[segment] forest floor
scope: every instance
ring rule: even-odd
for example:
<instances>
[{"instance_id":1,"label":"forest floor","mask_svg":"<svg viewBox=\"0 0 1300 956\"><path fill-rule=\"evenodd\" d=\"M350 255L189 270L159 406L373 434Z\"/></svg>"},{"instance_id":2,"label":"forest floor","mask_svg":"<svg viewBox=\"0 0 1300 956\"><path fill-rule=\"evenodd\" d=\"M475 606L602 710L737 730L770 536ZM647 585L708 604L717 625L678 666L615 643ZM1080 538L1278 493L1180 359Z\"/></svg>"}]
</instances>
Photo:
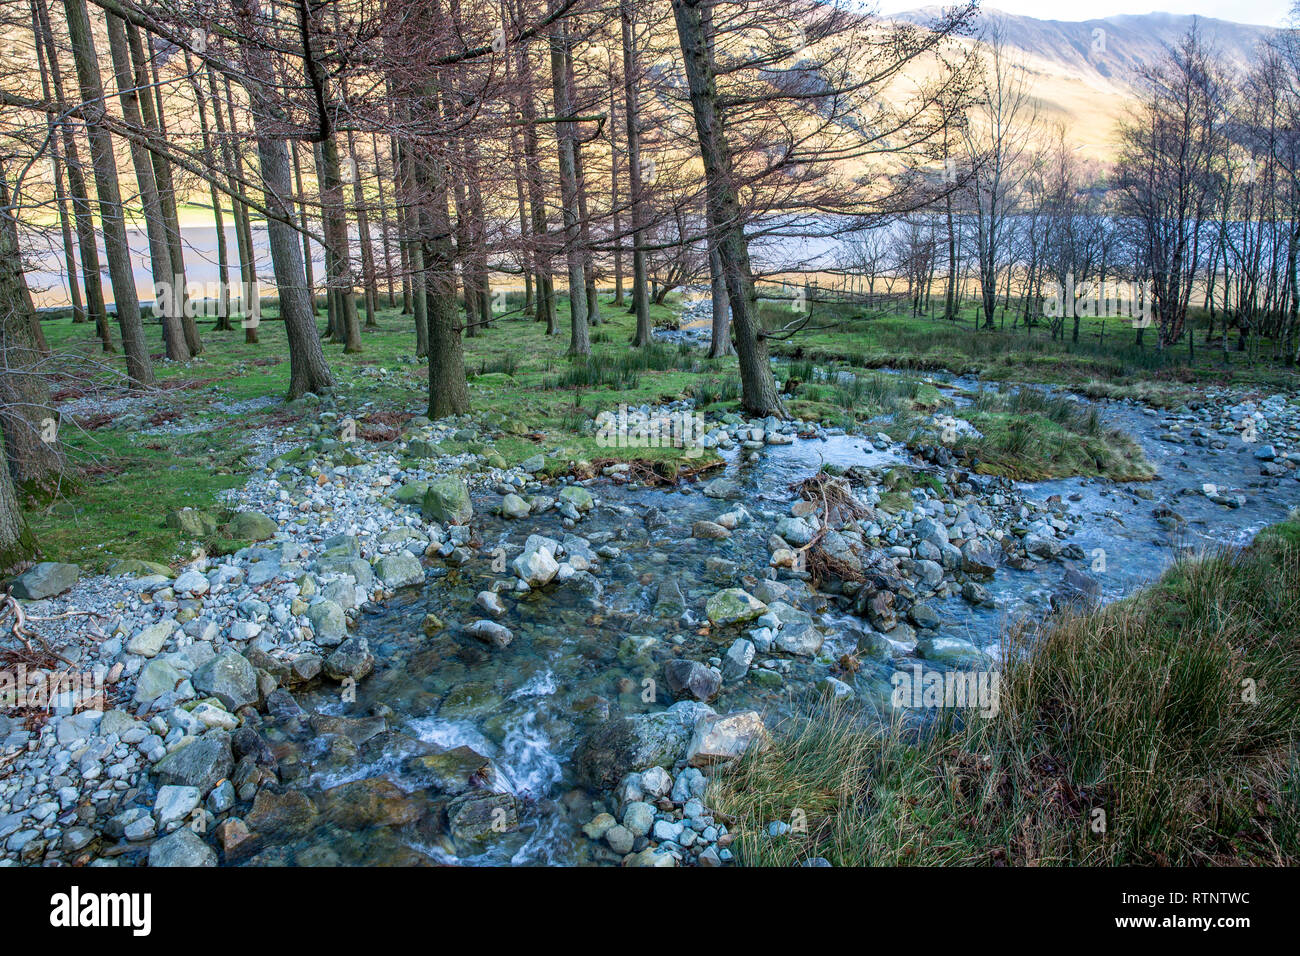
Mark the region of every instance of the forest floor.
<instances>
[{"instance_id":1,"label":"forest floor","mask_svg":"<svg viewBox=\"0 0 1300 956\"><path fill-rule=\"evenodd\" d=\"M154 354L158 388L137 394L123 388L123 357L102 355L91 327L62 317L43 322L46 336L67 371L57 377L53 395L60 404L60 438L80 473L54 500L24 502L44 559L66 561L101 570L120 556L170 562L187 551L181 533L162 524L161 515L184 507L213 508L222 492L238 487L268 456L265 449L282 434L311 427L303 403L283 403L290 373L284 334L274 306L264 309L258 344L246 344L242 330L216 332L203 320L205 353L185 364L171 363ZM1249 365L1242 355L1201 350L1194 366L1147 349L1120 346L1114 318L1106 340L1095 342L1097 320L1084 320L1081 345L1050 341L1047 330L974 332L972 309L955 323L913 316L858 317L852 309L817 305L809 328L791 340L773 342L773 352L790 360L782 375L790 413L801 419L849 427L879 418L891 436L915 444L940 437L934 416L950 410L954 400L928 380L927 371L944 368L990 381L1060 384L1092 397L1129 398L1160 408L1192 400L1206 385L1235 384L1262 390L1295 390L1300 376L1278 365ZM733 359L708 360L700 350L673 344L630 350L633 319L602 295L604 323L592 330L592 358L581 363L568 360L568 298L558 298L558 334L548 337L539 323L509 313L480 334L464 340L473 419L501 434L491 447L445 448L447 455L470 450L513 465L535 454L543 444L568 450L565 460L639 460L671 470L702 465L676 448L598 448L591 422L602 412L687 399L708 415L738 411L739 379ZM964 415L977 429L958 435L954 450L979 471L1028 480L1093 473L1121 480L1149 478L1150 468L1130 439L1105 429L1066 400L1022 392L1017 396L965 392L974 405ZM325 353L335 376L341 417L354 417L361 440L384 441L396 437L403 422L426 408L427 371L413 356L412 318L386 307L363 333L363 352L350 355L327 343ZM650 316L657 326L672 326L681 310L680 297L672 296ZM763 315L771 327L789 319L780 306L766 302ZM876 371L885 367L914 370L910 377ZM157 348L158 326L146 327Z\"/></svg>"}]
</instances>

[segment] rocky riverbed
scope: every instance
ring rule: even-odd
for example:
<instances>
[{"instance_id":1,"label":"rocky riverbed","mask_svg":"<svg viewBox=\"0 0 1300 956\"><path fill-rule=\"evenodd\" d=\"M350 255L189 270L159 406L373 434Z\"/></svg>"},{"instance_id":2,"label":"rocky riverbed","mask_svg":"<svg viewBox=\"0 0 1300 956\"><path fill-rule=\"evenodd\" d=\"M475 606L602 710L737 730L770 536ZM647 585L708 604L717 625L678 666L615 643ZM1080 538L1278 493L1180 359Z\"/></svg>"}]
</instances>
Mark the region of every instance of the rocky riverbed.
<instances>
[{"instance_id":1,"label":"rocky riverbed","mask_svg":"<svg viewBox=\"0 0 1300 956\"><path fill-rule=\"evenodd\" d=\"M487 454L443 454L442 442L490 441L490 429L470 421L411 420L397 442L338 441L344 410L319 402L307 428L262 436L249 483L233 495L227 536L257 542L229 556L198 556L181 569L123 561L109 575L84 577L72 566L40 565L14 586L38 642L22 675L29 688L59 685L49 674L92 675L73 690L0 717L0 844L5 862L34 864L589 863L725 865L733 833L708 809L706 780L811 695L849 695L888 711L892 674L917 662L936 669L996 667L997 631L1006 617L1122 595L1155 576L1178 547L1241 540L1300 501L1300 406L1283 396L1250 396L1227 388L1169 414L1121 402L1103 408L1108 421L1135 434L1158 470L1158 480L1133 486L1082 478L1028 485L973 474L890 441L807 425L729 417L707 423L703 441L724 464L697 482L663 486L620 464L584 480L542 478L562 448L547 447L515 469ZM163 517L203 541L216 526L212 516L187 510ZM691 410L681 405L640 411L648 417Z\"/></svg>"}]
</instances>

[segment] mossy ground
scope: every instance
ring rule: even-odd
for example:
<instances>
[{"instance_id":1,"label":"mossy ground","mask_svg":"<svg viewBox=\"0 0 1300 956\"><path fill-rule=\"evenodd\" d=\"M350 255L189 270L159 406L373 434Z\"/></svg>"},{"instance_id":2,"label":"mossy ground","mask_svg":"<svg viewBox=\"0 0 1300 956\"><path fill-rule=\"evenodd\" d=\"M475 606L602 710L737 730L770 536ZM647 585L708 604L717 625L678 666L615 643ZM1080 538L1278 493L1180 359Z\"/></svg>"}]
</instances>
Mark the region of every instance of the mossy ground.
<instances>
[{"instance_id":1,"label":"mossy ground","mask_svg":"<svg viewBox=\"0 0 1300 956\"><path fill-rule=\"evenodd\" d=\"M848 364L855 367L953 371L960 374L977 374L989 381L1068 385L1090 397L1135 398L1157 407L1174 407L1195 395L1197 386L1234 382L1272 389L1297 388L1300 378L1295 369L1271 360L1276 343L1257 341L1253 353L1235 351L1235 337L1228 352L1204 345L1209 315L1194 308L1191 319L1196 337L1194 358L1189 362L1185 343L1164 352L1155 349L1155 329L1145 330L1143 347L1136 344L1137 332L1127 318L1081 317L1079 343L1072 342L1073 320L1067 320L1064 340L1052 340L1046 320L1041 320L1032 328L1011 328L1015 316L997 311L994 330L976 329L976 306L966 305L952 321L892 308L870 311L856 305L815 304L809 329L785 341L773 341L773 354ZM789 307L766 301L760 311L768 327L780 327L791 321Z\"/></svg>"}]
</instances>

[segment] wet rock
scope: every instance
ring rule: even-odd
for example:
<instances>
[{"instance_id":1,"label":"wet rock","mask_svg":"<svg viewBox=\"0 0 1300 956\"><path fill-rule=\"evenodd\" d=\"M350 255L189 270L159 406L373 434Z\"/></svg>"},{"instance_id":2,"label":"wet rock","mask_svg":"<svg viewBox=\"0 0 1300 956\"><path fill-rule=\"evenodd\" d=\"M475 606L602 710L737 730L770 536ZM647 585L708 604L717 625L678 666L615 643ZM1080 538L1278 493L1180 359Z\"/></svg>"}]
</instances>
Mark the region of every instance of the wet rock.
<instances>
[{"instance_id":1,"label":"wet rock","mask_svg":"<svg viewBox=\"0 0 1300 956\"><path fill-rule=\"evenodd\" d=\"M408 771L428 778L433 789L452 795L458 795L470 789L486 785L490 780L492 773L491 760L466 745L458 747L412 757L407 762Z\"/></svg>"},{"instance_id":2,"label":"wet rock","mask_svg":"<svg viewBox=\"0 0 1300 956\"><path fill-rule=\"evenodd\" d=\"M893 630L897 623L897 614L894 607L895 597L893 591L879 590L869 595L865 602L865 616L872 626L879 630L887 632Z\"/></svg>"},{"instance_id":3,"label":"wet rock","mask_svg":"<svg viewBox=\"0 0 1300 956\"><path fill-rule=\"evenodd\" d=\"M322 714L312 714L308 721L312 729L318 735L335 734L344 736L359 746L369 740L387 731L387 722L383 717L353 718Z\"/></svg>"},{"instance_id":4,"label":"wet rock","mask_svg":"<svg viewBox=\"0 0 1300 956\"><path fill-rule=\"evenodd\" d=\"M925 660L953 667L981 666L988 663L989 659L975 645L962 639L945 637L932 637L917 642L916 655Z\"/></svg>"},{"instance_id":5,"label":"wet rock","mask_svg":"<svg viewBox=\"0 0 1300 956\"><path fill-rule=\"evenodd\" d=\"M476 595L475 603L479 608L493 617L502 617L506 612L506 608L498 594L493 591L481 591Z\"/></svg>"},{"instance_id":6,"label":"wet rock","mask_svg":"<svg viewBox=\"0 0 1300 956\"><path fill-rule=\"evenodd\" d=\"M643 518L643 524L647 531L652 531L671 526L671 519L660 509L656 507L651 507L646 513Z\"/></svg>"},{"instance_id":7,"label":"wet rock","mask_svg":"<svg viewBox=\"0 0 1300 956\"><path fill-rule=\"evenodd\" d=\"M533 588L543 587L554 579L559 570L559 565L553 556L553 552L543 547L538 547L524 552L513 560L511 567L517 577Z\"/></svg>"},{"instance_id":8,"label":"wet rock","mask_svg":"<svg viewBox=\"0 0 1300 956\"><path fill-rule=\"evenodd\" d=\"M502 498L501 511L503 517L511 519L525 518L530 512L530 507L526 501L515 493L509 493Z\"/></svg>"},{"instance_id":9,"label":"wet rock","mask_svg":"<svg viewBox=\"0 0 1300 956\"><path fill-rule=\"evenodd\" d=\"M776 647L783 652L799 656L815 656L820 650L824 641L823 635L815 626L811 615L791 605L781 602L775 602L768 606L768 611L780 621L780 628L776 633L774 641Z\"/></svg>"},{"instance_id":10,"label":"wet rock","mask_svg":"<svg viewBox=\"0 0 1300 956\"><path fill-rule=\"evenodd\" d=\"M961 589L961 595L967 602L979 606L991 606L994 602L991 594L987 588L977 582L969 581L964 583Z\"/></svg>"},{"instance_id":11,"label":"wet rock","mask_svg":"<svg viewBox=\"0 0 1300 956\"><path fill-rule=\"evenodd\" d=\"M962 570L969 574L987 577L993 575L996 571L996 562L992 555L979 540L971 539L962 546Z\"/></svg>"},{"instance_id":12,"label":"wet rock","mask_svg":"<svg viewBox=\"0 0 1300 956\"><path fill-rule=\"evenodd\" d=\"M375 660L366 638L354 638L348 639L339 645L324 661L324 671L328 677L341 682L347 679L360 680L372 672Z\"/></svg>"},{"instance_id":13,"label":"wet rock","mask_svg":"<svg viewBox=\"0 0 1300 956\"><path fill-rule=\"evenodd\" d=\"M765 747L769 738L760 715L755 710L724 715L711 714L701 717L695 728L687 750L687 762L690 766L703 767L735 759L752 747Z\"/></svg>"},{"instance_id":14,"label":"wet rock","mask_svg":"<svg viewBox=\"0 0 1300 956\"><path fill-rule=\"evenodd\" d=\"M703 492L707 497L727 500L742 498L743 492L737 482L730 478L720 477L707 483L703 488Z\"/></svg>"},{"instance_id":15,"label":"wet rock","mask_svg":"<svg viewBox=\"0 0 1300 956\"><path fill-rule=\"evenodd\" d=\"M676 659L667 662L664 667L665 681L675 698L688 694L698 700L708 702L721 691L722 679L718 672L696 661Z\"/></svg>"},{"instance_id":16,"label":"wet rock","mask_svg":"<svg viewBox=\"0 0 1300 956\"><path fill-rule=\"evenodd\" d=\"M558 493L561 501L569 503L580 513L590 512L594 506L594 500L589 491L579 486L567 486Z\"/></svg>"},{"instance_id":17,"label":"wet rock","mask_svg":"<svg viewBox=\"0 0 1300 956\"><path fill-rule=\"evenodd\" d=\"M489 839L495 835L512 832L518 828L517 811L513 795L502 793L468 795L457 798L448 806L448 819L453 837L463 841L480 842Z\"/></svg>"},{"instance_id":18,"label":"wet rock","mask_svg":"<svg viewBox=\"0 0 1300 956\"><path fill-rule=\"evenodd\" d=\"M490 646L503 649L513 641L513 632L508 628L494 621L480 620L472 623L465 628L465 633Z\"/></svg>"},{"instance_id":19,"label":"wet rock","mask_svg":"<svg viewBox=\"0 0 1300 956\"><path fill-rule=\"evenodd\" d=\"M912 605L908 611L908 617L911 622L918 627L926 629L934 629L939 627L941 620L939 613L929 604L923 602L919 602Z\"/></svg>"},{"instance_id":20,"label":"wet rock","mask_svg":"<svg viewBox=\"0 0 1300 956\"><path fill-rule=\"evenodd\" d=\"M321 797L321 812L324 819L343 828L355 830L373 826L399 826L414 822L421 816L421 808L416 799L387 779L376 777L349 782L325 791Z\"/></svg>"},{"instance_id":21,"label":"wet rock","mask_svg":"<svg viewBox=\"0 0 1300 956\"><path fill-rule=\"evenodd\" d=\"M216 836L222 852L223 859L228 863L243 859L250 855L257 849L261 842L257 835L252 833L244 821L234 816L221 822L216 829Z\"/></svg>"},{"instance_id":22,"label":"wet rock","mask_svg":"<svg viewBox=\"0 0 1300 956\"><path fill-rule=\"evenodd\" d=\"M685 600L675 577L669 576L661 580L659 585L653 612L657 618L678 618L685 612Z\"/></svg>"},{"instance_id":23,"label":"wet rock","mask_svg":"<svg viewBox=\"0 0 1300 956\"><path fill-rule=\"evenodd\" d=\"M711 521L700 520L695 522L692 527L692 537L704 540L720 540L731 537L731 531Z\"/></svg>"},{"instance_id":24,"label":"wet rock","mask_svg":"<svg viewBox=\"0 0 1300 956\"><path fill-rule=\"evenodd\" d=\"M254 830L264 834L299 835L307 833L314 827L319 816L319 810L310 798L300 791L290 790L280 794L267 789L262 789L257 792L251 809L245 817L247 824Z\"/></svg>"},{"instance_id":25,"label":"wet rock","mask_svg":"<svg viewBox=\"0 0 1300 956\"><path fill-rule=\"evenodd\" d=\"M167 867L208 867L217 866L216 852L188 827L182 827L171 834L155 842L150 848L148 859L149 866L154 868Z\"/></svg>"},{"instance_id":26,"label":"wet rock","mask_svg":"<svg viewBox=\"0 0 1300 956\"><path fill-rule=\"evenodd\" d=\"M1101 598L1102 590L1100 581L1088 574L1074 567L1067 567L1060 589L1053 597L1053 603L1059 606L1078 604L1088 607L1095 605Z\"/></svg>"},{"instance_id":27,"label":"wet rock","mask_svg":"<svg viewBox=\"0 0 1300 956\"><path fill-rule=\"evenodd\" d=\"M1063 545L1054 538L1047 537L1033 533L1025 535L1023 543L1027 553L1042 560L1051 560L1057 558L1063 549Z\"/></svg>"},{"instance_id":28,"label":"wet rock","mask_svg":"<svg viewBox=\"0 0 1300 956\"><path fill-rule=\"evenodd\" d=\"M767 606L745 591L737 588L723 590L713 595L706 604L706 613L710 622L717 626L745 623L756 619L767 610Z\"/></svg>"},{"instance_id":29,"label":"wet rock","mask_svg":"<svg viewBox=\"0 0 1300 956\"><path fill-rule=\"evenodd\" d=\"M439 707L438 714L447 719L476 716L493 711L501 705L502 697L491 683L486 681L467 681L452 688L444 697Z\"/></svg>"}]
</instances>

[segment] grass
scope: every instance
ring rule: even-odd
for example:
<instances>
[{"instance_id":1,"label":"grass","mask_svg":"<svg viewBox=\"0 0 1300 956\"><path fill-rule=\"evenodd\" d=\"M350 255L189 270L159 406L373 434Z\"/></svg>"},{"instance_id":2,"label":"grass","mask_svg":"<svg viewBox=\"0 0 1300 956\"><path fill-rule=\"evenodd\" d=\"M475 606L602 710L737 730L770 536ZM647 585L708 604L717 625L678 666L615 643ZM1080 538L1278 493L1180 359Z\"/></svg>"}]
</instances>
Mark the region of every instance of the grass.
<instances>
[{"instance_id":1,"label":"grass","mask_svg":"<svg viewBox=\"0 0 1300 956\"><path fill-rule=\"evenodd\" d=\"M1031 328L1010 328L1013 316L997 315L998 329L975 329L976 307L966 305L952 321L890 310L868 314L861 306L817 303L810 329L787 340L772 340L772 353L803 361L838 362L862 368L894 368L976 374L991 381L1069 385L1093 397L1134 398L1159 407L1175 407L1194 396L1197 385L1233 382L1277 390L1297 387L1300 377L1294 369L1267 362L1251 363L1245 354L1210 349L1202 346L1206 317L1193 309L1192 319L1199 337L1194 361L1188 363L1185 344L1161 352L1154 348L1154 330L1147 331L1144 348L1136 345L1136 334L1126 319L1086 317L1081 319L1080 342L1071 342L1072 320L1067 324L1065 340L1052 340L1046 321ZM760 308L760 317L767 328L779 328L790 320L788 307L765 301Z\"/></svg>"},{"instance_id":2,"label":"grass","mask_svg":"<svg viewBox=\"0 0 1300 956\"><path fill-rule=\"evenodd\" d=\"M1100 610L1066 614L1038 627L1012 630L1004 638L999 708L992 718L947 710L923 728L897 717L883 724L848 707L821 702L778 729L769 750L749 755L713 784L713 805L733 818L738 858L749 865L789 865L820 855L836 865L1194 865L1295 864L1300 861L1300 813L1296 737L1300 698L1300 514L1258 536L1251 548L1182 559L1149 589ZM764 828L775 819L806 824L785 837L769 837Z\"/></svg>"},{"instance_id":3,"label":"grass","mask_svg":"<svg viewBox=\"0 0 1300 956\"><path fill-rule=\"evenodd\" d=\"M971 408L963 410L963 416L981 433L979 437L959 435L953 443L958 453L979 461L976 471L1023 480L1039 480L1076 475L1100 476L1119 481L1150 480L1156 471L1133 438L1121 430L1103 428L1096 406L1086 406L1065 396L1028 388L1002 392L981 389Z\"/></svg>"}]
</instances>

